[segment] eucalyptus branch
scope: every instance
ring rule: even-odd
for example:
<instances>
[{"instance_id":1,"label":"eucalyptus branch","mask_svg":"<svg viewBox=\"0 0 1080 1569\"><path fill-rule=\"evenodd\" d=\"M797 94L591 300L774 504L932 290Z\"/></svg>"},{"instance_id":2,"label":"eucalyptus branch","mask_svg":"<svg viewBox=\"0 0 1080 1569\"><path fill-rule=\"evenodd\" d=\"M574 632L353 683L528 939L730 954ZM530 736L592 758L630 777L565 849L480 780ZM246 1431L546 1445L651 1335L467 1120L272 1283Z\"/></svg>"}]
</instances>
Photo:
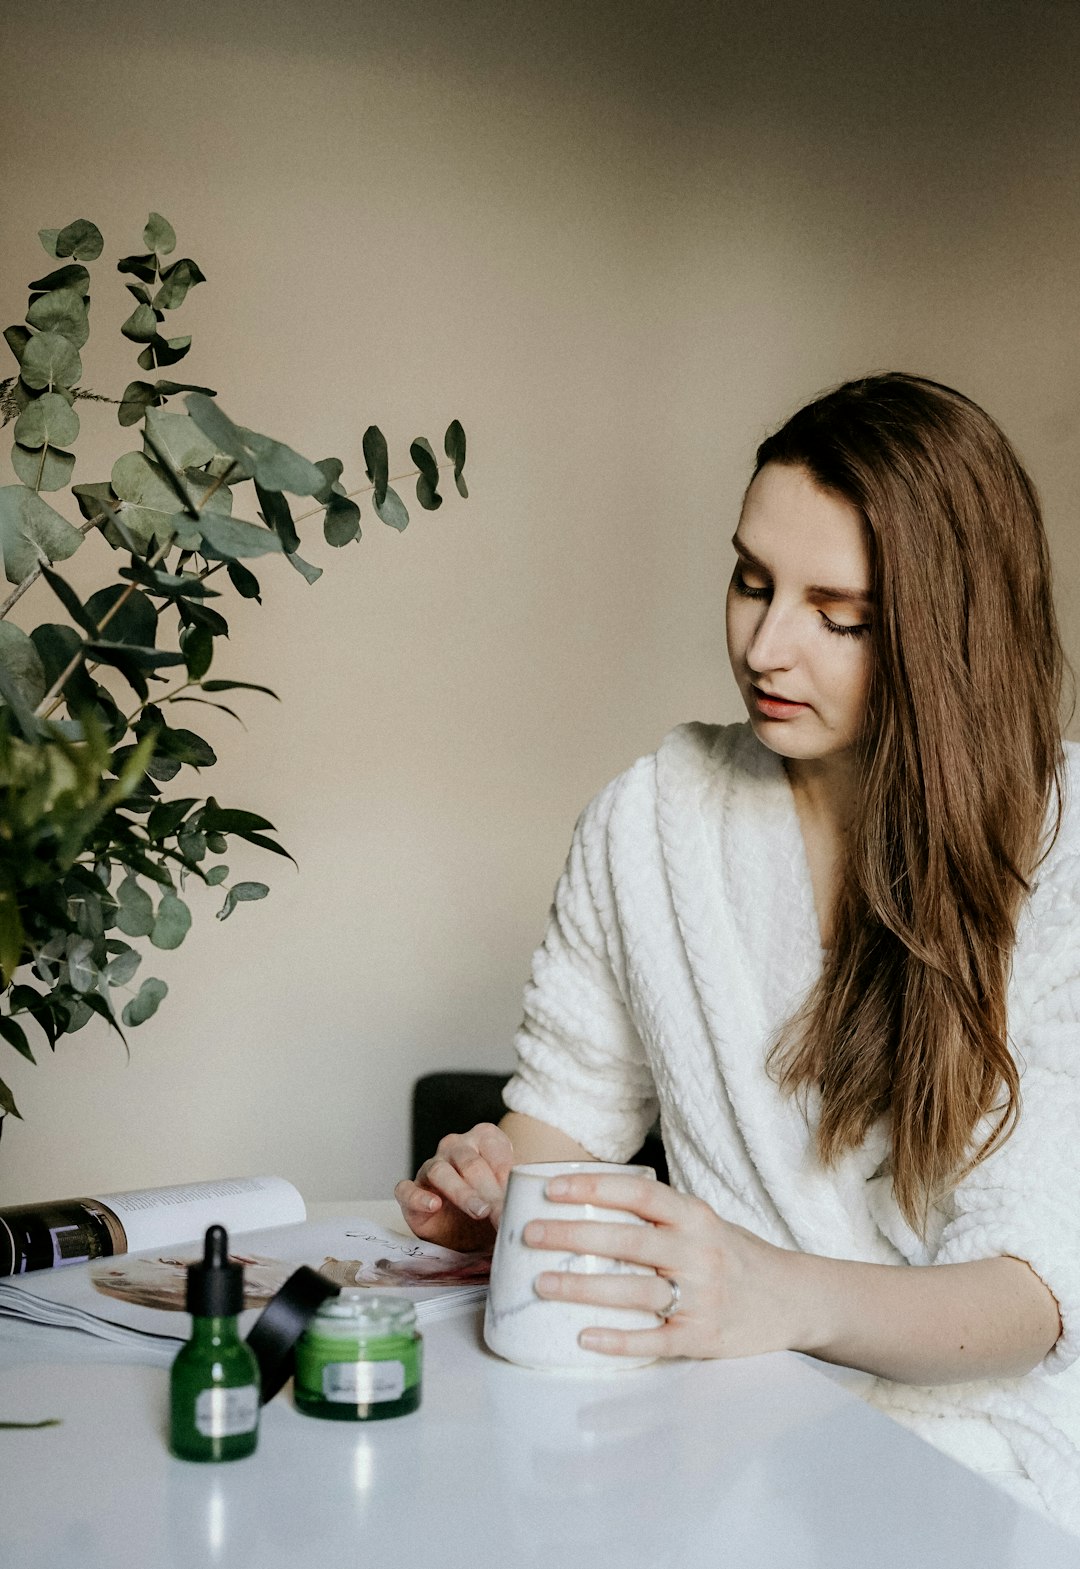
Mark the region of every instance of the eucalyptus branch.
<instances>
[{"instance_id":1,"label":"eucalyptus branch","mask_svg":"<svg viewBox=\"0 0 1080 1569\"><path fill-rule=\"evenodd\" d=\"M344 498L352 499L360 495L372 492L375 488L373 482L350 491L344 492ZM397 484L407 479L411 479L421 472L417 467L410 471L396 476L392 476L388 479L387 484ZM293 521L297 523L305 521L323 512L326 508L321 505L315 508L297 515ZM451 469L455 466L451 463L443 463L438 465L439 470Z\"/></svg>"},{"instance_id":2,"label":"eucalyptus branch","mask_svg":"<svg viewBox=\"0 0 1080 1569\"><path fill-rule=\"evenodd\" d=\"M188 873L215 888L229 876L224 863L203 866L201 830L221 849L230 834L284 856L268 820L246 809L166 799L145 776L155 757L198 768L213 764L216 751L196 730L146 723L176 701L205 703L241 718L205 688L270 690L254 683L202 680L228 623L199 599L220 597L196 585L225 568L242 598L260 597L259 581L240 562L293 542L293 524L323 516L327 544L340 547L359 535L357 498L375 492L377 516L400 531L410 511L393 486L417 479L417 502L431 512L441 503L439 456L425 437L408 450L417 466L391 478L387 442L378 427L370 424L361 439L367 483L345 492L338 458L315 465L290 447L229 420L211 388L154 376L187 355L191 339L169 337L163 322L206 277L191 257L174 258L177 235L163 215L151 212L138 250L117 263L137 304L120 332L141 347L137 365L150 378L131 380L119 400L76 385L89 328L90 263L102 255L103 235L88 218L40 232L45 251L64 265L33 289L25 321L5 333L21 374L0 379L0 425L19 420L19 486L0 486L0 542L16 585L2 588L0 622L55 560L66 560L95 528L129 564L86 601L49 575L70 614L70 627L0 628L0 789L20 807L5 824L0 909L0 1023L23 965L54 952L37 976L47 987L28 1011L51 1045L96 1013L118 1029L109 994L126 991L141 956L132 945L108 936L110 908L130 915L121 928L130 936L151 935L169 948L183 941L192 919L181 893ZM142 426L142 451L123 454L116 492L110 484L79 486L80 532L41 493L46 478L65 469L79 423L59 405L57 394L71 407L81 400L118 405L121 427ZM95 687L104 719L74 740L67 726L36 723L63 708L72 678L114 663L139 698L131 712L104 686ZM210 510L215 493L238 473L258 482L269 539L252 523ZM165 981L149 976L131 994L121 1017L128 1028L150 1020L168 991ZM464 498L465 431L454 419L442 439ZM264 883L241 881L228 888L219 919L270 891ZM187 392L186 413L165 410L160 427L146 416L176 394ZM9 1087L0 1078L0 1123L18 1111ZM158 639L170 603L181 618L179 654L173 625ZM22 1052L23 1029L5 1027L6 1041ZM158 805L154 839L143 818ZM292 556L309 583L318 573ZM107 886L126 868L115 894ZM135 747L117 745L134 731Z\"/></svg>"},{"instance_id":3,"label":"eucalyptus branch","mask_svg":"<svg viewBox=\"0 0 1080 1569\"><path fill-rule=\"evenodd\" d=\"M85 642L72 658L34 710L35 717L48 719L62 701L63 687L78 668L85 655ZM134 592L136 585L133 581L121 593L98 622L98 636L102 632ZM223 474L217 477L196 505L200 512L224 482L235 465L231 464ZM173 547L171 536L147 561L148 568L153 569L161 564ZM87 669L96 668L92 663Z\"/></svg>"},{"instance_id":4,"label":"eucalyptus branch","mask_svg":"<svg viewBox=\"0 0 1080 1569\"><path fill-rule=\"evenodd\" d=\"M14 590L0 606L0 620L4 619L9 611L37 580L41 575L43 563L39 562L31 572L16 586ZM93 529L100 526L109 520L105 514L101 515L80 525L80 532L85 536Z\"/></svg>"}]
</instances>

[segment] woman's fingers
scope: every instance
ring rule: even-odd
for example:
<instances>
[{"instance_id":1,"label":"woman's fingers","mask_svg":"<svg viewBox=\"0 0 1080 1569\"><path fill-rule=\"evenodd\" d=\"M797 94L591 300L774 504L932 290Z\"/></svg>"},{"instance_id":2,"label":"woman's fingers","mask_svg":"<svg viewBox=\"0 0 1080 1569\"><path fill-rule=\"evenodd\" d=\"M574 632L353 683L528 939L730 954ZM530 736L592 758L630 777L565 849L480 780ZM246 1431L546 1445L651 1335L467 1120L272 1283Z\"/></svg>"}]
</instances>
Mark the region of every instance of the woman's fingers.
<instances>
[{"instance_id":1,"label":"woman's fingers","mask_svg":"<svg viewBox=\"0 0 1080 1569\"><path fill-rule=\"evenodd\" d=\"M405 1177L395 1185L394 1196L407 1220L413 1215L418 1218L432 1214L442 1208L442 1199L437 1195L421 1187L411 1179Z\"/></svg>"},{"instance_id":2,"label":"woman's fingers","mask_svg":"<svg viewBox=\"0 0 1080 1569\"><path fill-rule=\"evenodd\" d=\"M429 1189L475 1219L486 1219L492 1212L494 1196L497 1192L496 1179L487 1164L477 1155L463 1162L464 1172L447 1157L437 1156L424 1164L417 1175L418 1185Z\"/></svg>"},{"instance_id":3,"label":"woman's fingers","mask_svg":"<svg viewBox=\"0 0 1080 1569\"><path fill-rule=\"evenodd\" d=\"M487 1163L496 1178L499 1188L498 1200L501 1205L511 1168L515 1159L513 1144L505 1132L496 1125L487 1123L478 1125L471 1131L479 1152Z\"/></svg>"},{"instance_id":4,"label":"woman's fingers","mask_svg":"<svg viewBox=\"0 0 1080 1569\"><path fill-rule=\"evenodd\" d=\"M701 1202L688 1195L678 1193L667 1184L644 1177L604 1174L577 1173L553 1178L546 1183L545 1196L551 1200L628 1211L656 1224L672 1224L686 1217L688 1206L697 1206Z\"/></svg>"},{"instance_id":5,"label":"woman's fingers","mask_svg":"<svg viewBox=\"0 0 1080 1569\"><path fill-rule=\"evenodd\" d=\"M543 1272L534 1283L534 1290L545 1300L570 1301L608 1308L629 1308L659 1314L669 1305L672 1293L668 1277L629 1275L590 1275L572 1272ZM617 1356L669 1356L677 1354L678 1339L671 1338L679 1328L677 1318L670 1321L659 1321L655 1329L621 1330L597 1326L583 1329L578 1338L583 1348Z\"/></svg>"},{"instance_id":6,"label":"woman's fingers","mask_svg":"<svg viewBox=\"0 0 1080 1569\"><path fill-rule=\"evenodd\" d=\"M422 1164L414 1179L403 1179L396 1186L395 1195L409 1228L420 1237L464 1252L490 1247L493 1231L501 1215L506 1186L513 1159L513 1146L507 1135L494 1124L483 1123L464 1134L450 1134L441 1139L434 1155Z\"/></svg>"},{"instance_id":7,"label":"woman's fingers","mask_svg":"<svg viewBox=\"0 0 1080 1569\"><path fill-rule=\"evenodd\" d=\"M495 1237L491 1221L473 1219L440 1196L425 1189L409 1179L402 1179L395 1188L395 1195L406 1223L414 1234L424 1240L462 1252L489 1250Z\"/></svg>"},{"instance_id":8,"label":"woman's fingers","mask_svg":"<svg viewBox=\"0 0 1080 1569\"><path fill-rule=\"evenodd\" d=\"M500 1213L513 1152L509 1139L492 1124L481 1124L466 1135L447 1135L440 1142L435 1155L422 1165L416 1179L418 1185L434 1190L473 1218L480 1219Z\"/></svg>"},{"instance_id":9,"label":"woman's fingers","mask_svg":"<svg viewBox=\"0 0 1080 1569\"><path fill-rule=\"evenodd\" d=\"M524 1228L523 1237L526 1245L543 1250L593 1255L656 1267L672 1265L672 1241L670 1234L658 1227L647 1225L621 1225L611 1222L533 1220Z\"/></svg>"},{"instance_id":10,"label":"woman's fingers","mask_svg":"<svg viewBox=\"0 0 1080 1569\"><path fill-rule=\"evenodd\" d=\"M592 1304L598 1306L633 1309L659 1314L669 1306L672 1295L670 1281L663 1276L634 1274L588 1274L571 1271L545 1271L535 1279L534 1288L537 1294L545 1299Z\"/></svg>"}]
</instances>

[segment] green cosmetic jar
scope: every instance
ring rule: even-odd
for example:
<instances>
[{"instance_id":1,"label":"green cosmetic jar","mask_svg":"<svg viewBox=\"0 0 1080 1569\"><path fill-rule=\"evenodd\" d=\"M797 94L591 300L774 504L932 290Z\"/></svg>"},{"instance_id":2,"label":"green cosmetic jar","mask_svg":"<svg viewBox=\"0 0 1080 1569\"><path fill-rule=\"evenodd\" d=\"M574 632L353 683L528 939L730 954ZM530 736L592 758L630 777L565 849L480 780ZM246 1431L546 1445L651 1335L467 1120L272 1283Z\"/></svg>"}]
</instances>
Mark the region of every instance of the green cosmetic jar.
<instances>
[{"instance_id":1,"label":"green cosmetic jar","mask_svg":"<svg viewBox=\"0 0 1080 1569\"><path fill-rule=\"evenodd\" d=\"M348 1287L323 1302L296 1345L294 1392L296 1407L307 1415L333 1420L355 1421L378 1420L412 1412L421 1404L422 1338L417 1328L415 1307L408 1299Z\"/></svg>"}]
</instances>

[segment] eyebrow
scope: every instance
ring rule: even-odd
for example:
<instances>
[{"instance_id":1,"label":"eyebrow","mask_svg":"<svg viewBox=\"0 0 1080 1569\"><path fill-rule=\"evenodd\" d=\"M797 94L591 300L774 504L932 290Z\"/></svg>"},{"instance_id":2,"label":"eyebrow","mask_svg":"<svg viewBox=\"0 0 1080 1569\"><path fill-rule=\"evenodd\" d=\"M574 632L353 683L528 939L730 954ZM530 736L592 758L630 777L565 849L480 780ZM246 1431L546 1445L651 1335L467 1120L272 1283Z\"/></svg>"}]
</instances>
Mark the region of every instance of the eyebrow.
<instances>
[{"instance_id":1,"label":"eyebrow","mask_svg":"<svg viewBox=\"0 0 1080 1569\"><path fill-rule=\"evenodd\" d=\"M835 602L849 602L859 604L872 604L872 596L869 592L818 584L809 586L808 592L811 596L825 598ZM731 543L739 555L752 565L767 573L770 569L741 542L737 534L732 537Z\"/></svg>"}]
</instances>

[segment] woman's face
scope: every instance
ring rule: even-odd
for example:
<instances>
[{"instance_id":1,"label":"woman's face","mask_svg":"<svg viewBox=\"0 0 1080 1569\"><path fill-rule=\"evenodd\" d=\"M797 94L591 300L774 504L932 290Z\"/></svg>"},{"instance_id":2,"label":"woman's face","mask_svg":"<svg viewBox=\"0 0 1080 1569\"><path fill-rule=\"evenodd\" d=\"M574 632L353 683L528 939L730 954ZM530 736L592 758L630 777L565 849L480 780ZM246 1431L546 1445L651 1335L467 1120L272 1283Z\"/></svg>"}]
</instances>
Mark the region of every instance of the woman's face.
<instances>
[{"instance_id":1,"label":"woman's face","mask_svg":"<svg viewBox=\"0 0 1080 1569\"><path fill-rule=\"evenodd\" d=\"M728 650L732 668L756 735L767 747L785 758L817 761L847 753L857 739L864 714L871 667L872 585L863 519L853 504L819 488L803 469L777 463L766 464L748 488L734 542L739 558L728 589L726 612Z\"/></svg>"}]
</instances>

